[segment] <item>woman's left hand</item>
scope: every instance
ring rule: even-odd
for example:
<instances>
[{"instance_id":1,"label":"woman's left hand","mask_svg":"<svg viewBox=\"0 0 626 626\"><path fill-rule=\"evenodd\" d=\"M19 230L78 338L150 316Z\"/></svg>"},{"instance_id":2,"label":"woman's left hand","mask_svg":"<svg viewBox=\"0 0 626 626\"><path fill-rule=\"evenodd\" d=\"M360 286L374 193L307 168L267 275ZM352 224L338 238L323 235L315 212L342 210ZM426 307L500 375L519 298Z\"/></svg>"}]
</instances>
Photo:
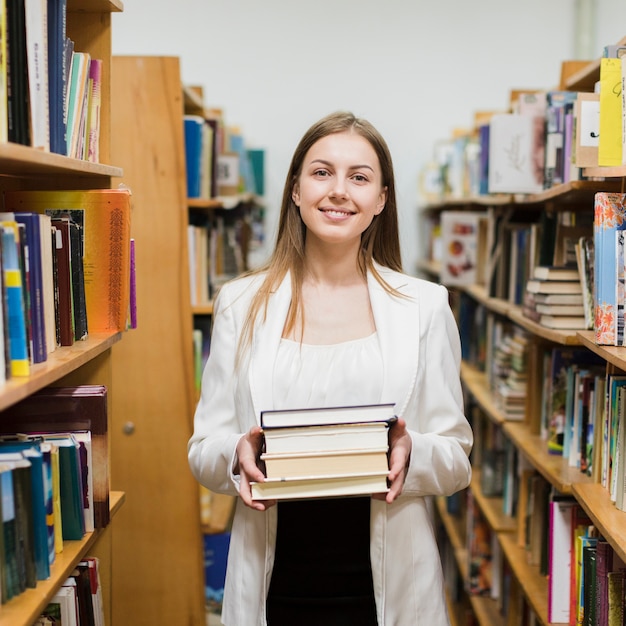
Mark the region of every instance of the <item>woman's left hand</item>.
<instances>
[{"instance_id":1,"label":"woman's left hand","mask_svg":"<svg viewBox=\"0 0 626 626\"><path fill-rule=\"evenodd\" d=\"M390 485L389 491L385 494L378 494L373 497L384 500L388 503L393 502L402 492L409 464L412 448L412 440L406 428L406 423L402 418L398 418L396 422L391 425L389 433L389 471L388 478Z\"/></svg>"}]
</instances>

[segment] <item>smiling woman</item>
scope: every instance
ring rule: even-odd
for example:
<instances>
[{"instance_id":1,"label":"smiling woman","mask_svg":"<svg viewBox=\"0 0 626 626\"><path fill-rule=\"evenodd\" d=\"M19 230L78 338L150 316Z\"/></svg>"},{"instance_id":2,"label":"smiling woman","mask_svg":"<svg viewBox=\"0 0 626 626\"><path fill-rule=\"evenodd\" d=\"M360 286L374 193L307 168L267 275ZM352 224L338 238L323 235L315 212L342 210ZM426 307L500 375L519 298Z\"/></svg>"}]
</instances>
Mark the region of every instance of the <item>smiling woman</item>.
<instances>
[{"instance_id":1,"label":"smiling woman","mask_svg":"<svg viewBox=\"0 0 626 626\"><path fill-rule=\"evenodd\" d=\"M355 256L359 249L362 234L372 221L384 208L386 197L386 189L382 184L382 175L376 153L368 141L355 132L343 132L330 135L319 140L307 153L299 180L294 186L292 193L293 201L300 210L300 215L307 229L306 247L308 254L320 247L323 253L329 244L352 244L355 248Z\"/></svg>"},{"instance_id":2,"label":"smiling woman","mask_svg":"<svg viewBox=\"0 0 626 626\"><path fill-rule=\"evenodd\" d=\"M239 495L232 529L222 615L224 625L326 626L429 623L435 626L448 625L440 561L427 504L428 496L449 495L467 486L470 479L469 453L473 435L464 414L460 381L460 340L445 288L401 273L394 176L391 157L385 141L371 124L348 113L331 114L312 126L296 147L285 182L276 246L267 266L223 286L216 300L213 332L189 449L190 466L197 479L212 491ZM260 458L264 443L259 417L263 411L375 404L392 403L398 419L389 427L387 492L358 497L273 501L252 499L251 483L266 480Z\"/></svg>"}]
</instances>

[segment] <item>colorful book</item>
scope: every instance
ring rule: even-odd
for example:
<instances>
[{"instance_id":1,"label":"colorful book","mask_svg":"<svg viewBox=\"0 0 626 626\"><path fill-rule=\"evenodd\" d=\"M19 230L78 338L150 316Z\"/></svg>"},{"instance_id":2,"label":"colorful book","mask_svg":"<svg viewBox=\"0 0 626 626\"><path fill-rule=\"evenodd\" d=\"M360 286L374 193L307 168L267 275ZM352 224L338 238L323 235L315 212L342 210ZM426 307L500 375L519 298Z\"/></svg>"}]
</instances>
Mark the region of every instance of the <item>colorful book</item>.
<instances>
[{"instance_id":1,"label":"colorful book","mask_svg":"<svg viewBox=\"0 0 626 626\"><path fill-rule=\"evenodd\" d=\"M48 529L46 517L47 513L47 487L44 481L47 471L44 465L44 458L40 441L21 441L4 439L0 441L0 454L8 452L20 454L30 462L31 468L29 473L31 482L30 490L31 494L29 512L31 519L33 539L33 549L36 575L38 580L46 580L50 574L50 565L48 543Z\"/></svg>"},{"instance_id":2,"label":"colorful book","mask_svg":"<svg viewBox=\"0 0 626 626\"><path fill-rule=\"evenodd\" d=\"M618 298L616 262L616 231L626 230L626 211L624 206L626 194L603 192L599 192L595 194L594 209L594 249L595 253L594 272L595 342L600 345L618 345Z\"/></svg>"},{"instance_id":3,"label":"colorful book","mask_svg":"<svg viewBox=\"0 0 626 626\"><path fill-rule=\"evenodd\" d=\"M46 336L47 332L54 332L54 328L46 329L44 294L44 279L42 259L43 254L42 247L42 237L40 229L40 216L35 213L28 213L18 212L13 214L17 222L25 225L25 258L27 259L29 280L27 285L30 299L30 325L31 329L30 344L30 352L32 363L40 363L47 360L47 341Z\"/></svg>"},{"instance_id":4,"label":"colorful book","mask_svg":"<svg viewBox=\"0 0 626 626\"><path fill-rule=\"evenodd\" d=\"M4 285L7 314L6 324L8 329L9 339L10 376L28 376L30 372L26 323L25 295L20 262L18 224L13 220L4 220L0 222L2 241L2 258Z\"/></svg>"},{"instance_id":5,"label":"colorful book","mask_svg":"<svg viewBox=\"0 0 626 626\"><path fill-rule=\"evenodd\" d=\"M131 195L128 189L97 189L91 190L57 191L19 191L5 192L5 205L8 210L31 211L53 215L57 212L68 213L74 222L82 227L84 232L84 253L83 257L86 307L89 332L94 333L126 330L130 304L130 251Z\"/></svg>"},{"instance_id":6,"label":"colorful book","mask_svg":"<svg viewBox=\"0 0 626 626\"><path fill-rule=\"evenodd\" d=\"M48 95L50 134L50 151L59 154L66 155L66 133L64 115L64 75L65 69L64 48L66 36L67 6L67 0L46 0L47 6L47 51L49 75L48 84Z\"/></svg>"},{"instance_id":7,"label":"colorful book","mask_svg":"<svg viewBox=\"0 0 626 626\"><path fill-rule=\"evenodd\" d=\"M91 435L91 445L93 464L93 491L94 523L96 528L104 528L110 520L109 503L109 466L107 388L100 385L79 385L62 387L48 387L32 394L28 397L5 410L0 425L0 432L7 434L18 432L33 434L89 431Z\"/></svg>"}]
</instances>

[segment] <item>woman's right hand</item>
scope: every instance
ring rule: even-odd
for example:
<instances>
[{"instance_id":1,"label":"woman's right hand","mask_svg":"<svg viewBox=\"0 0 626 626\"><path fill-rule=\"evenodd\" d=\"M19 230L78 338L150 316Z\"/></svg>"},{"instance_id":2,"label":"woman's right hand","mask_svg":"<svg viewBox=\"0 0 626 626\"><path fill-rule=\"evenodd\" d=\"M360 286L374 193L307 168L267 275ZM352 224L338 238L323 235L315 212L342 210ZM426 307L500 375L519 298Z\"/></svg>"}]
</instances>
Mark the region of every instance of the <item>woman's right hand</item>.
<instances>
[{"instance_id":1,"label":"woman's right hand","mask_svg":"<svg viewBox=\"0 0 626 626\"><path fill-rule=\"evenodd\" d=\"M236 451L238 462L235 472L239 474L240 478L240 487L239 494L245 504L251 508L261 511L266 510L277 502L273 501L263 501L253 500L252 496L250 482L262 482L265 478L264 474L260 467L260 457L264 439L262 429L258 426L254 426L244 435L240 439L237 446Z\"/></svg>"}]
</instances>

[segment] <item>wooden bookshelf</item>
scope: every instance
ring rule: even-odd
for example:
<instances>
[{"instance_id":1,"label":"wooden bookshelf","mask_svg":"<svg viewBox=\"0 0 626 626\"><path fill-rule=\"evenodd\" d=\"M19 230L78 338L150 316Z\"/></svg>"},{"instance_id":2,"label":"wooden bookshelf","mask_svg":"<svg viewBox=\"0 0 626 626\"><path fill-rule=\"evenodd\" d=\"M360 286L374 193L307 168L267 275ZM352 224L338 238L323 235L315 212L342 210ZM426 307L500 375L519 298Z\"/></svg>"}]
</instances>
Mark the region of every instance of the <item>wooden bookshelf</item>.
<instances>
[{"instance_id":1,"label":"wooden bookshelf","mask_svg":"<svg viewBox=\"0 0 626 626\"><path fill-rule=\"evenodd\" d=\"M192 346L192 322L187 261L187 206L180 59L168 56L114 56L113 61L113 93L133 96L115 98L111 109L114 134L114 161L124 168L124 182L133 192L132 236L136 239L138 326L113 348L112 365L115 384L112 442L111 485L127 493L127 502L114 530L113 624L147 626L154 624L205 624L203 563L197 483L190 472L186 454L187 443L191 435L195 398Z\"/></svg>"},{"instance_id":2,"label":"wooden bookshelf","mask_svg":"<svg viewBox=\"0 0 626 626\"><path fill-rule=\"evenodd\" d=\"M123 168L111 163L110 121L111 13L123 11L123 4L118 0L68 0L67 15L67 35L75 41L75 48L103 61L103 75L100 132L100 163L94 163L71 158L22 145L7 143L0 144L0 190L25 189L61 190L66 189L111 189L113 177L123 177ZM49 354L45 362L31 365L29 377L8 379L0 388L0 412L47 386L92 384L105 385L113 396L111 357L114 346L121 344L124 333L91 333L86 340L77 342L71 346L58 348ZM87 534L79 541L66 541L52 566L50 579L37 582L35 589L29 589L0 606L0 626L31 626L78 562L87 555L97 556L100 561L100 572L106 623L111 623L113 562L110 538L117 514L125 500L124 491L114 491L110 493L111 523L106 527ZM112 408L109 402L109 425L112 417Z\"/></svg>"},{"instance_id":3,"label":"wooden bookshelf","mask_svg":"<svg viewBox=\"0 0 626 626\"><path fill-rule=\"evenodd\" d=\"M537 473L557 493L574 497L587 514L601 535L606 538L621 559L626 561L626 512L618 510L610 498L608 490L579 469L571 466L564 456L549 453L547 442L535 431L541 410L540 401L527 402L528 415L519 421L506 419L489 387L487 375L469 363L462 363L461 378L465 393L476 403L491 422L501 427L508 440L513 444L526 467ZM583 172L587 179L560 184L536 194L503 194L493 197L443 199L439 202L431 202L420 210L429 221L447 210L471 210L490 209L486 214L504 215L533 219L531 212L544 211L548 213L592 211L596 192L626 192L626 166L585 168ZM450 290L468 296L487 312L508 320L529 333L534 350L533 367L539 367L543 347L574 346L586 349L598 355L606 362L606 372L626 373L626 347L596 345L593 330L554 330L540 325L524 315L522 308L503 299L490 297L484 284L450 286ZM496 499L485 498L480 491L480 468L475 468L470 489L476 503L498 540L513 574L513 583L521 590L525 601L536 615L540 624L548 625L548 588L546 576L541 574L538 567L531 566L525 548L521 547L518 536L524 529L523 521L508 519L501 515L501 503ZM561 88L573 91L592 91L600 73L600 60L586 62L565 62L562 68ZM438 502L439 515L456 553L462 554L466 548L455 529L460 521L446 521L445 507ZM423 273L436 278L441 265L422 260L417 267ZM498 623L499 616L492 616L493 623L481 612L484 608L472 603L479 624ZM543 382L538 375L527 393L541 395Z\"/></svg>"}]
</instances>

